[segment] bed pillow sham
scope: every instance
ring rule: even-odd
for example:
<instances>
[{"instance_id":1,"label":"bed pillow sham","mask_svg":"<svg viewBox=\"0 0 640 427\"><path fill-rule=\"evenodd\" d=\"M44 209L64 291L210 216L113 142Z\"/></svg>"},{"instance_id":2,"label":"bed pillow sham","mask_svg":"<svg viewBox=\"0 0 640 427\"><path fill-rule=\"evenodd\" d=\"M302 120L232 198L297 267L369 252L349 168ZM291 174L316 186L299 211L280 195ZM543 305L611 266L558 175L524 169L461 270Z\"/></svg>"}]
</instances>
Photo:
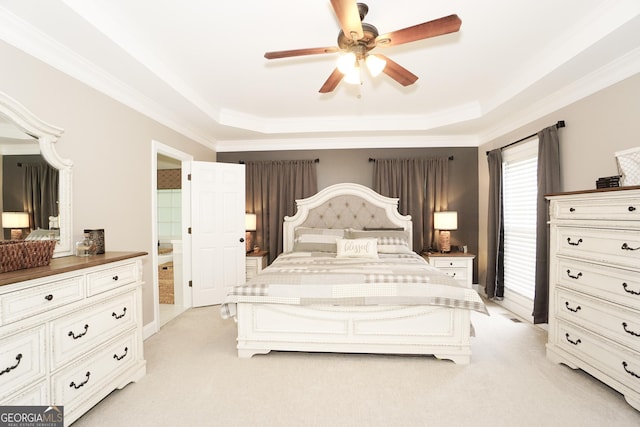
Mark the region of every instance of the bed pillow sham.
<instances>
[{"instance_id":1,"label":"bed pillow sham","mask_svg":"<svg viewBox=\"0 0 640 427\"><path fill-rule=\"evenodd\" d=\"M378 250L377 239L372 238L352 239L343 239L341 238L337 240L337 258L378 258Z\"/></svg>"},{"instance_id":2,"label":"bed pillow sham","mask_svg":"<svg viewBox=\"0 0 640 427\"><path fill-rule=\"evenodd\" d=\"M340 238L344 238L347 230L341 229L327 229L319 228L297 227L294 232L294 241L293 252L326 252L337 253L336 239Z\"/></svg>"},{"instance_id":3,"label":"bed pillow sham","mask_svg":"<svg viewBox=\"0 0 640 427\"><path fill-rule=\"evenodd\" d=\"M409 233L404 230L361 230L349 229L347 236L352 239L367 238L373 238L377 239L378 245L377 249L379 253L402 254L412 253L409 243Z\"/></svg>"}]
</instances>

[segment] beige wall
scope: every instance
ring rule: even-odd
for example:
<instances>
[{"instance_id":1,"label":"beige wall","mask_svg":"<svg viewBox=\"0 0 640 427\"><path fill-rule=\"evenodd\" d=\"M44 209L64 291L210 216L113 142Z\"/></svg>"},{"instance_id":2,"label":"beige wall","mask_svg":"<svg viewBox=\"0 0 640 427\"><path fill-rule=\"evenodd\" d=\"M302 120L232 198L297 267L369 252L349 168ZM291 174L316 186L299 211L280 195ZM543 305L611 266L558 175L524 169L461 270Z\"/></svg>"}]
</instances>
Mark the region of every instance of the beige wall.
<instances>
[{"instance_id":1,"label":"beige wall","mask_svg":"<svg viewBox=\"0 0 640 427\"><path fill-rule=\"evenodd\" d=\"M216 159L215 152L181 135L22 52L0 41L0 90L19 101L43 120L66 130L55 146L61 157L73 160L73 241L80 237L84 228L105 228L106 251L144 251L149 253L156 249L152 239L151 202L152 168L151 141L155 140L194 156L195 160L212 161ZM144 258L143 324L153 321L152 259L148 256Z\"/></svg>"},{"instance_id":2,"label":"beige wall","mask_svg":"<svg viewBox=\"0 0 640 427\"><path fill-rule=\"evenodd\" d=\"M562 184L562 191L575 191L595 188L595 182L598 178L618 174L614 152L630 148L640 146L640 73L617 84L574 103L480 147L478 151L479 197L479 283L484 287L486 276L488 173L486 151L502 146L554 124L559 120L565 120L567 126L559 130Z\"/></svg>"}]
</instances>

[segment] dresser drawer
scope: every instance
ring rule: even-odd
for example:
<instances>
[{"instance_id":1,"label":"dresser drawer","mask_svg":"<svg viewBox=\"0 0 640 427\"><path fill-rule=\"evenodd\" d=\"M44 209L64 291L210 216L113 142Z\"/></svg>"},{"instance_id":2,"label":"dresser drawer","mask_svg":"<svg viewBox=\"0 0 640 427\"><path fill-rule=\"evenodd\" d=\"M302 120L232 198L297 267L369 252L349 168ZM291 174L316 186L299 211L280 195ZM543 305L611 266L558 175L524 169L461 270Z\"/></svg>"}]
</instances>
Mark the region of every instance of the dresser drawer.
<instances>
[{"instance_id":1,"label":"dresser drawer","mask_svg":"<svg viewBox=\"0 0 640 427\"><path fill-rule=\"evenodd\" d=\"M640 392L640 353L628 350L592 333L559 320L556 326L558 347L580 359L606 375L636 392ZM578 365L581 369L585 367Z\"/></svg>"},{"instance_id":2,"label":"dresser drawer","mask_svg":"<svg viewBox=\"0 0 640 427\"><path fill-rule=\"evenodd\" d=\"M557 228L556 241L550 243L556 247L557 255L564 255L606 263L611 263L621 266L627 266L633 268L640 266L640 231L604 229L595 229L576 227L566 227L562 226Z\"/></svg>"},{"instance_id":3,"label":"dresser drawer","mask_svg":"<svg viewBox=\"0 0 640 427\"><path fill-rule=\"evenodd\" d=\"M135 309L136 293L132 291L53 321L51 326L52 340L52 351L51 366L52 370L56 369L69 361L73 358L89 351L100 343L108 340L137 325L136 311Z\"/></svg>"},{"instance_id":4,"label":"dresser drawer","mask_svg":"<svg viewBox=\"0 0 640 427\"><path fill-rule=\"evenodd\" d=\"M49 405L50 400L48 390L48 381L43 380L27 389L23 389L21 388L19 393L10 397L4 401L0 400L0 404L8 406L32 406Z\"/></svg>"},{"instance_id":5,"label":"dresser drawer","mask_svg":"<svg viewBox=\"0 0 640 427\"><path fill-rule=\"evenodd\" d=\"M88 274L87 277L87 296L93 296L110 290L122 286L136 282L138 278L138 270L136 262L116 267L102 270Z\"/></svg>"},{"instance_id":6,"label":"dresser drawer","mask_svg":"<svg viewBox=\"0 0 640 427\"><path fill-rule=\"evenodd\" d=\"M137 334L133 332L106 345L97 352L52 376L53 405L64 405L65 413L69 413L75 410L84 400L91 398L93 394L101 389L107 383L133 365L138 358L136 342Z\"/></svg>"},{"instance_id":7,"label":"dresser drawer","mask_svg":"<svg viewBox=\"0 0 640 427\"><path fill-rule=\"evenodd\" d=\"M568 258L558 257L557 263L555 283L560 286L572 289L640 310L640 272L631 270L603 266L580 261Z\"/></svg>"},{"instance_id":8,"label":"dresser drawer","mask_svg":"<svg viewBox=\"0 0 640 427\"><path fill-rule=\"evenodd\" d=\"M441 268L440 270L450 276L459 281L464 282L466 283L467 279L467 269L465 268Z\"/></svg>"},{"instance_id":9,"label":"dresser drawer","mask_svg":"<svg viewBox=\"0 0 640 427\"><path fill-rule=\"evenodd\" d=\"M3 325L13 322L63 306L82 299L84 295L83 288L83 276L77 276L66 279L9 293L4 295L0 295L0 317Z\"/></svg>"},{"instance_id":10,"label":"dresser drawer","mask_svg":"<svg viewBox=\"0 0 640 427\"><path fill-rule=\"evenodd\" d=\"M42 326L12 335L4 337L0 339L0 371L2 374L0 377L0 400L10 394L39 379L44 379L46 374L45 359L46 361L45 338L45 327Z\"/></svg>"},{"instance_id":11,"label":"dresser drawer","mask_svg":"<svg viewBox=\"0 0 640 427\"><path fill-rule=\"evenodd\" d=\"M616 198L612 197L608 199L578 199L562 201L557 201L553 206L553 210L550 214L559 219L594 220L625 220L636 221L640 220L640 199L636 198L628 198L622 197Z\"/></svg>"},{"instance_id":12,"label":"dresser drawer","mask_svg":"<svg viewBox=\"0 0 640 427\"><path fill-rule=\"evenodd\" d=\"M555 308L558 318L577 324L613 340L619 342L640 353L640 312L628 309L583 295L558 288L556 293Z\"/></svg>"},{"instance_id":13,"label":"dresser drawer","mask_svg":"<svg viewBox=\"0 0 640 427\"><path fill-rule=\"evenodd\" d=\"M441 269L456 268L466 269L468 265L468 261L465 259L448 258L444 259L440 259L436 257L429 258L429 263L434 266Z\"/></svg>"}]
</instances>

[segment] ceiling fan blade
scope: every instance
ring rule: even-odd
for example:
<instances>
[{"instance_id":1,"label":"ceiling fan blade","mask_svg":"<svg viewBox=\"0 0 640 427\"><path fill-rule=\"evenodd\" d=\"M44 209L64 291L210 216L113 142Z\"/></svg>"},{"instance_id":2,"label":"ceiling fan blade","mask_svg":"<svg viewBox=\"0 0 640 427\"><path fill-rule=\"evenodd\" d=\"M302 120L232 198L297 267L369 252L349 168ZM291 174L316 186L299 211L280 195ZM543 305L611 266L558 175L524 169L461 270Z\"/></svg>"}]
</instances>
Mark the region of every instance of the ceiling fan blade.
<instances>
[{"instance_id":1,"label":"ceiling fan blade","mask_svg":"<svg viewBox=\"0 0 640 427\"><path fill-rule=\"evenodd\" d=\"M321 47L319 48L311 48L290 50L282 51L278 51L266 52L263 56L267 59L275 59L300 56L320 54L333 53L338 52L340 48L334 47Z\"/></svg>"},{"instance_id":2,"label":"ceiling fan blade","mask_svg":"<svg viewBox=\"0 0 640 427\"><path fill-rule=\"evenodd\" d=\"M341 29L346 36L352 39L358 40L364 37L360 15L356 1L352 0L330 0L335 13L340 23Z\"/></svg>"},{"instance_id":3,"label":"ceiling fan blade","mask_svg":"<svg viewBox=\"0 0 640 427\"><path fill-rule=\"evenodd\" d=\"M341 72L336 68L322 86L319 91L321 93L328 93L333 91L337 86L340 82L344 76L342 72Z\"/></svg>"},{"instance_id":4,"label":"ceiling fan blade","mask_svg":"<svg viewBox=\"0 0 640 427\"><path fill-rule=\"evenodd\" d=\"M453 14L448 16L392 32L380 35L376 39L377 46L393 46L442 35L459 31L462 21L457 15Z\"/></svg>"},{"instance_id":5,"label":"ceiling fan blade","mask_svg":"<svg viewBox=\"0 0 640 427\"><path fill-rule=\"evenodd\" d=\"M386 65L383 72L395 80L399 83L404 86L408 86L414 83L418 78L418 77L402 66L385 56L380 54L375 54L386 61Z\"/></svg>"}]
</instances>

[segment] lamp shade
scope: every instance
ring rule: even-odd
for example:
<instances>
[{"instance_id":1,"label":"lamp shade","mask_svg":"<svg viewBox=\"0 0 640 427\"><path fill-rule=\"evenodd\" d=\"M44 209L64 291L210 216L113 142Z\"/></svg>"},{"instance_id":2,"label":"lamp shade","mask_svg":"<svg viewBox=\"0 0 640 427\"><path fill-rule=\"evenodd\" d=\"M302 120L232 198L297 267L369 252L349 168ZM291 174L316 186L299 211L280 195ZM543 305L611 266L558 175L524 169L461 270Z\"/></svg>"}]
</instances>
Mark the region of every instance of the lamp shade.
<instances>
[{"instance_id":1,"label":"lamp shade","mask_svg":"<svg viewBox=\"0 0 640 427\"><path fill-rule=\"evenodd\" d=\"M248 231L256 231L256 214L250 213L246 213L245 216L245 230Z\"/></svg>"},{"instance_id":2,"label":"lamp shade","mask_svg":"<svg viewBox=\"0 0 640 427\"><path fill-rule=\"evenodd\" d=\"M457 230L457 211L443 211L441 212L434 212L434 229L441 230Z\"/></svg>"},{"instance_id":3,"label":"lamp shade","mask_svg":"<svg viewBox=\"0 0 640 427\"><path fill-rule=\"evenodd\" d=\"M3 228L20 229L29 227L29 218L28 213L24 212L2 212L2 224Z\"/></svg>"}]
</instances>

